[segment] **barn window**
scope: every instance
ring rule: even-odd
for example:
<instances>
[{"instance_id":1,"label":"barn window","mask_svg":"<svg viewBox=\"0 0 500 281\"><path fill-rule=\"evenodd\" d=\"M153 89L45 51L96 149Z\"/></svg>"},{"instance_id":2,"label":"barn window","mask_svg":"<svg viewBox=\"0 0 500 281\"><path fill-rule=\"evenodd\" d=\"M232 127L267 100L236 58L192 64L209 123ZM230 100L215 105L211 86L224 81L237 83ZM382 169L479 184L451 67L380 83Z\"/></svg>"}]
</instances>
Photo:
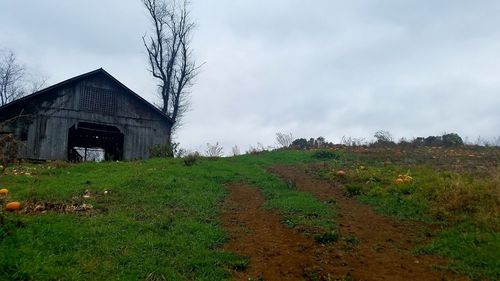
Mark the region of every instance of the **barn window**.
<instances>
[{"instance_id":1,"label":"barn window","mask_svg":"<svg viewBox=\"0 0 500 281\"><path fill-rule=\"evenodd\" d=\"M108 114L115 114L117 109L116 96L115 92L111 90L107 89L86 86L82 88L82 93L80 101L80 109L83 110L93 111L100 112Z\"/></svg>"}]
</instances>

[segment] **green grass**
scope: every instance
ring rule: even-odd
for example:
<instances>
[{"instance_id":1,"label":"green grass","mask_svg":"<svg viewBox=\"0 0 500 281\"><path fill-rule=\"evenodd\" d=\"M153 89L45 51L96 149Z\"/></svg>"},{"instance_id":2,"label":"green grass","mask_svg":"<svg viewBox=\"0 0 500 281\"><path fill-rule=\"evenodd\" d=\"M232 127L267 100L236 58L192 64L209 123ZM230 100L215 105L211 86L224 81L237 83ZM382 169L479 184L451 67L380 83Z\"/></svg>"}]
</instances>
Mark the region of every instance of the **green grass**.
<instances>
[{"instance_id":1,"label":"green grass","mask_svg":"<svg viewBox=\"0 0 500 281\"><path fill-rule=\"evenodd\" d=\"M227 158L211 159L199 158L193 166L186 166L181 159L154 159L146 161L102 163L88 163L73 165L58 162L9 168L8 173L0 178L0 186L9 188L8 200L43 201L58 203L83 202L94 205L94 210L89 214L67 214L51 212L33 215L0 212L0 280L145 280L148 276L168 280L226 280L230 269L243 270L248 264L248 259L220 249L227 237L219 220L221 205L227 193L225 184L233 182L247 183L259 187L266 200L264 207L278 211L282 216L284 225L301 229L306 234L326 244L341 238L356 244L356 237L337 237L338 229L334 222L336 211L335 202L321 202L311 195L300 191L266 171L275 164L301 164L324 160L332 166L319 173L325 178L345 185L347 194L374 207L379 212L401 219L418 220L442 229L430 242L419 247L416 252L441 255L451 258L450 268L476 278L500 279L499 195L498 150L456 152L456 157L449 156L451 152L432 149L403 152L386 150L376 151L315 151L278 151ZM394 183L399 174L410 174L414 180L401 184ZM109 191L108 196L81 197L87 189L94 194ZM31 176L13 174L13 168L31 173ZM346 177L339 178L335 173L339 168L347 171Z\"/></svg>"},{"instance_id":2,"label":"green grass","mask_svg":"<svg viewBox=\"0 0 500 281\"><path fill-rule=\"evenodd\" d=\"M467 273L473 280L480 280L486 276L492 280L496 280L500 279L500 275L499 271L500 265L499 251L500 239L500 233L496 233L482 230L472 225L463 224L458 227L454 227L439 234L438 239L434 240L431 244L423 246L417 249L417 253L425 254L430 253L450 257L451 261L449 267L455 271Z\"/></svg>"},{"instance_id":3,"label":"green grass","mask_svg":"<svg viewBox=\"0 0 500 281\"><path fill-rule=\"evenodd\" d=\"M218 218L221 204L226 194L225 184L231 182L246 182L259 187L267 200L265 208L276 209L283 215L285 224L291 227L300 226L308 233L328 232L336 228L331 219L335 216L333 209L306 193L296 191L265 170L270 166L279 163L294 163L312 161L309 152L277 152L218 159L199 159L194 166L186 167L181 159L154 159L147 161L108 163L87 163L76 165L66 165L59 163L50 163L46 165L29 165L23 168L32 176L15 176L10 173L0 178L0 184L10 189L9 200L58 202L63 203L78 200L94 205L94 211L90 214L68 214L49 212L44 214L26 215L2 212L3 222L0 226L0 279L19 280L143 280L152 275L169 280L223 280L228 278L228 269L243 269L248 262L246 258L219 249L227 237ZM86 189L96 194L108 189L109 195L81 199Z\"/></svg>"}]
</instances>

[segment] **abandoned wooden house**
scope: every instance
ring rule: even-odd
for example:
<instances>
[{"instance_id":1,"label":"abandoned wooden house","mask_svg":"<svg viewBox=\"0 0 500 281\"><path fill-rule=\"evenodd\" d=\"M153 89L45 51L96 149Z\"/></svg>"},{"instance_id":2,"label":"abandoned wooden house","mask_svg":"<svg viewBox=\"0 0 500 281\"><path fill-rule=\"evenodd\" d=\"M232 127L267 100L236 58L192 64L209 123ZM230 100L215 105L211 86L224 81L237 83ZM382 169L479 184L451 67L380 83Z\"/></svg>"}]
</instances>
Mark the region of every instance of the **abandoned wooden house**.
<instances>
[{"instance_id":1,"label":"abandoned wooden house","mask_svg":"<svg viewBox=\"0 0 500 281\"><path fill-rule=\"evenodd\" d=\"M19 154L21 158L45 160L62 160L77 161L87 157L87 149L101 152L104 159L109 160L121 160L144 159L149 158L150 149L155 146L163 146L169 143L170 131L173 123L169 117L128 88L101 68L67 80L0 107L0 123L5 123L1 131L12 133L21 143Z\"/></svg>"}]
</instances>

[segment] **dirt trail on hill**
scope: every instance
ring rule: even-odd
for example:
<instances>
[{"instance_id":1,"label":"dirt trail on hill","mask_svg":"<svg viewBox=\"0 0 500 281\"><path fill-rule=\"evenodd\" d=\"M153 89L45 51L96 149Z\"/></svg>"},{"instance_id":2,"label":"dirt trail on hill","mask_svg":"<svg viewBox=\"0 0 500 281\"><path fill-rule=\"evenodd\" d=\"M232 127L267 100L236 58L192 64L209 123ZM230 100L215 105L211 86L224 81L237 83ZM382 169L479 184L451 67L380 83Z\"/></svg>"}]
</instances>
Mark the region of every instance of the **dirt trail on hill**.
<instances>
[{"instance_id":1,"label":"dirt trail on hill","mask_svg":"<svg viewBox=\"0 0 500 281\"><path fill-rule=\"evenodd\" d=\"M224 245L224 249L249 257L250 261L249 267L243 272L234 271L233 276L235 280L280 280L303 280L309 271L315 271L314 265L317 264L314 241L281 224L281 220L279 214L260 208L265 200L257 188L244 185L232 185L228 187L230 193L224 204L224 211L222 217L224 222L224 226L230 233L230 240Z\"/></svg>"},{"instance_id":2,"label":"dirt trail on hill","mask_svg":"<svg viewBox=\"0 0 500 281\"><path fill-rule=\"evenodd\" d=\"M349 272L354 280L468 280L467 278L448 272L439 272L432 269L435 265L443 265L447 263L445 259L430 255L416 256L412 255L411 251L415 246L415 241L424 238L420 236L422 232L418 223L398 221L375 213L370 207L344 195L342 187L318 179L313 175L307 173L304 167L277 166L270 170L285 180L290 181L301 191L310 192L323 202L334 198L338 206L339 216L336 221L340 227L342 237L355 236L359 242L351 251L346 251L338 256L347 266L335 269L341 272Z\"/></svg>"},{"instance_id":3,"label":"dirt trail on hill","mask_svg":"<svg viewBox=\"0 0 500 281\"><path fill-rule=\"evenodd\" d=\"M359 242L356 246L349 245L345 241L331 244L319 244L311 237L307 237L295 229L288 228L281 224L281 218L278 213L260 208L265 200L257 188L241 184L228 185L229 194L224 203L222 217L226 229L230 235L229 241L224 245L224 249L249 257L250 261L249 266L243 271L233 270L233 279L238 280L468 280L447 272L439 272L432 269L434 264L445 264L444 260L437 257L427 256L414 257L409 251L412 247L412 240L418 236L412 225L400 223L374 213L369 207L344 196L339 187L332 187L329 183L315 179L302 168L280 166L270 170L286 180L294 182L299 190L310 192L322 200L336 199L341 214L337 220L343 237L350 236L356 237Z\"/></svg>"}]
</instances>

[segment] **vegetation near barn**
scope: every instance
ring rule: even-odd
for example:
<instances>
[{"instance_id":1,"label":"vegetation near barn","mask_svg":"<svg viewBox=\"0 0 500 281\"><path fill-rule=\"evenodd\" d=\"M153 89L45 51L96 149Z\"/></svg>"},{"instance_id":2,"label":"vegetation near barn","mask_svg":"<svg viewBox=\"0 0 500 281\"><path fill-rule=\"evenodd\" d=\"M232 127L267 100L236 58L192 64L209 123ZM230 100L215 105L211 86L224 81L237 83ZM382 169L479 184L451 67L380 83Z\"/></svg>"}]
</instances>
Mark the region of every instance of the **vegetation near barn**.
<instances>
[{"instance_id":1,"label":"vegetation near barn","mask_svg":"<svg viewBox=\"0 0 500 281\"><path fill-rule=\"evenodd\" d=\"M226 195L225 183L244 182L259 188L266 200L264 208L275 210L280 214L284 225L299 230L319 243L343 243L351 240L353 247L360 242L354 237L342 237L335 222L338 210L333 202L324 202L306 192L299 191L293 182L285 182L267 170L274 165L306 165L310 170L359 201L372 205L376 211L401 220L417 221L427 226L425 238L414 251L419 254L438 254L450 259L449 268L473 278L500 279L500 210L499 177L500 149L493 147L413 147L340 147L310 150L279 150L226 158L208 158L192 155L184 159L157 158L146 161L70 164L59 162L36 164L10 165L0 179L0 188L9 188L9 194L0 196L1 205L11 201L21 201L21 210L17 212L0 211L0 279L39 280L71 279L114 280L120 279L133 280L151 278L159 280L228 280L231 270L244 270L248 264L248 258L222 250L221 246L228 238L220 222L220 206Z\"/></svg>"}]
</instances>

